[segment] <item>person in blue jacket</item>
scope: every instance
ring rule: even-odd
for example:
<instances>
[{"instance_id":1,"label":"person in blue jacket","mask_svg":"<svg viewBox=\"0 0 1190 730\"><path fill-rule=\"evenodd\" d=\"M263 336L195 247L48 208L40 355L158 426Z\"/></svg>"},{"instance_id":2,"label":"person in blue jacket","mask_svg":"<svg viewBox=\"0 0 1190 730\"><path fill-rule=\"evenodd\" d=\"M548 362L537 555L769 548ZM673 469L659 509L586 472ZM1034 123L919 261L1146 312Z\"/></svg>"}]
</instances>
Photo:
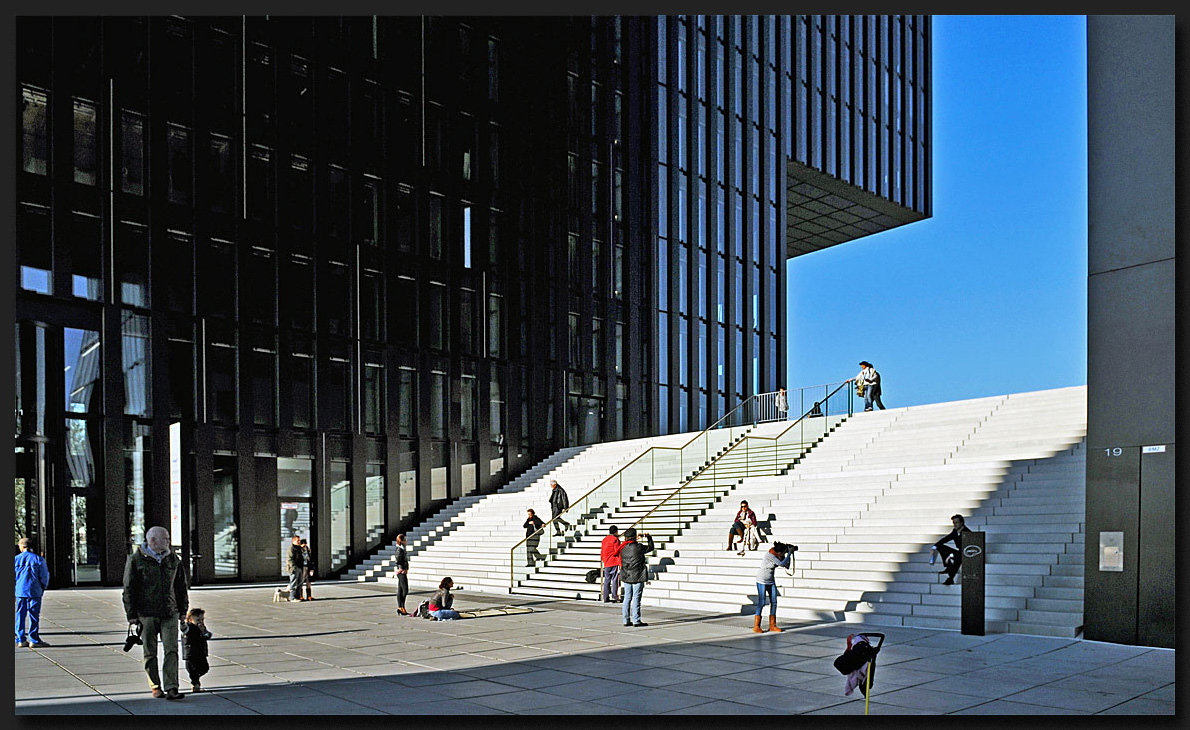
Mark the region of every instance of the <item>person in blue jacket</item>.
<instances>
[{"instance_id":1,"label":"person in blue jacket","mask_svg":"<svg viewBox=\"0 0 1190 730\"><path fill-rule=\"evenodd\" d=\"M39 625L42 597L50 579L48 567L45 560L34 551L35 543L31 538L23 537L18 542L20 553L15 556L16 638L16 646L38 648L49 646L48 642L41 640L39 636ZM28 617L28 632L25 631L26 617Z\"/></svg>"}]
</instances>

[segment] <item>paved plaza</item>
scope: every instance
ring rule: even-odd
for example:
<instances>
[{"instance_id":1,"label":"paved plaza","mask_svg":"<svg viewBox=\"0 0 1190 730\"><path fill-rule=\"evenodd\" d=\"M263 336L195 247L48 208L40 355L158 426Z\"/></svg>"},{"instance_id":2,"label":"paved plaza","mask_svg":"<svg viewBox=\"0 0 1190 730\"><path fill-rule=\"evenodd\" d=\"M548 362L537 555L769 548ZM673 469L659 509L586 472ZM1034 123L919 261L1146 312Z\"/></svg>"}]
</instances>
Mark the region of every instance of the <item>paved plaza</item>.
<instances>
[{"instance_id":1,"label":"paved plaza","mask_svg":"<svg viewBox=\"0 0 1190 730\"><path fill-rule=\"evenodd\" d=\"M623 627L618 605L511 597L458 591L455 604L461 610L510 605L529 607L532 612L441 622L401 617L396 612L393 586L320 581L313 602L272 602L275 585L201 586L190 589L191 606L205 608L211 640L210 673L201 680L205 691L194 695L181 668L183 702L152 698L142 666L139 646L124 654L125 626L119 588L78 588L48 591L43 602L41 635L50 648L16 648L16 715L349 715L502 715L749 714L863 715L866 703L859 692L844 697L844 680L831 663L845 649L845 636L863 628L853 624L784 624L784 633L753 634L751 615L698 614L644 607L645 627ZM867 710L871 715L1072 714L1174 715L1175 651L1077 640L1011 635L966 636L954 631L869 627L886 634ZM412 609L428 592L413 592L406 605Z\"/></svg>"}]
</instances>

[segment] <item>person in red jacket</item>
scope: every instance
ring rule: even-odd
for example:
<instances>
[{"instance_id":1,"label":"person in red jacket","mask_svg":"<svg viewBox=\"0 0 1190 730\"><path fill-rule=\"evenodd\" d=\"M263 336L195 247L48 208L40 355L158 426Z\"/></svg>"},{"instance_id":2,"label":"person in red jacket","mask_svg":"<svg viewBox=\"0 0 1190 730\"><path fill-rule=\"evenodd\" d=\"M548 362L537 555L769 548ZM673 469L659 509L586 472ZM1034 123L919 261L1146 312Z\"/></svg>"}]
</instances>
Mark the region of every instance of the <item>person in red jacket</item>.
<instances>
[{"instance_id":1,"label":"person in red jacket","mask_svg":"<svg viewBox=\"0 0 1190 730\"><path fill-rule=\"evenodd\" d=\"M601 557L602 573L601 602L620 602L620 584L619 573L621 561L618 551L620 544L618 529L615 525L609 527L609 534L601 540Z\"/></svg>"}]
</instances>

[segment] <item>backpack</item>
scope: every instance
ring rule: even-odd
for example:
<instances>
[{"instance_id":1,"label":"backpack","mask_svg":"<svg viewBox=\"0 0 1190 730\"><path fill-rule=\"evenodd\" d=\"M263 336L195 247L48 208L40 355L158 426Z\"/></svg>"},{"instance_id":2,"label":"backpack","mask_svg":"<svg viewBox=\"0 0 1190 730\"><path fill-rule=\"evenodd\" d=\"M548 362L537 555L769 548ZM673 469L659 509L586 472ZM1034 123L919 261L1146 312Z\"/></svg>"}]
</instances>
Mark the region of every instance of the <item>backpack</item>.
<instances>
[{"instance_id":1,"label":"backpack","mask_svg":"<svg viewBox=\"0 0 1190 730\"><path fill-rule=\"evenodd\" d=\"M429 611L429 600L427 599L420 602L410 614L411 617L418 618L423 618L427 619L431 618Z\"/></svg>"},{"instance_id":2,"label":"backpack","mask_svg":"<svg viewBox=\"0 0 1190 730\"><path fill-rule=\"evenodd\" d=\"M587 583L595 583L600 579L602 570L597 568L588 571L585 575L585 579Z\"/></svg>"}]
</instances>

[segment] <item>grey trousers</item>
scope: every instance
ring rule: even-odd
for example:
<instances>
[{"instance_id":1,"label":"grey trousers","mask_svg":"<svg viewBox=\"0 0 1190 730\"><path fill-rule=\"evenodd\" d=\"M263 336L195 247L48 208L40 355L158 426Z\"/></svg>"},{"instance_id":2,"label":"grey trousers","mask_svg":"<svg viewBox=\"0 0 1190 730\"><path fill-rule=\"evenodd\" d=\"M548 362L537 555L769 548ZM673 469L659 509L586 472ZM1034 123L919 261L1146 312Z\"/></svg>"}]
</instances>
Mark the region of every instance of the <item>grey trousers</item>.
<instances>
[{"instance_id":1,"label":"grey trousers","mask_svg":"<svg viewBox=\"0 0 1190 730\"><path fill-rule=\"evenodd\" d=\"M179 616L175 614L167 617L138 617L142 625L142 633L144 668L152 688L161 688L167 692L172 689L177 690L179 686L178 674L179 650ZM161 671L159 675L157 658L159 639L164 651Z\"/></svg>"}]
</instances>

